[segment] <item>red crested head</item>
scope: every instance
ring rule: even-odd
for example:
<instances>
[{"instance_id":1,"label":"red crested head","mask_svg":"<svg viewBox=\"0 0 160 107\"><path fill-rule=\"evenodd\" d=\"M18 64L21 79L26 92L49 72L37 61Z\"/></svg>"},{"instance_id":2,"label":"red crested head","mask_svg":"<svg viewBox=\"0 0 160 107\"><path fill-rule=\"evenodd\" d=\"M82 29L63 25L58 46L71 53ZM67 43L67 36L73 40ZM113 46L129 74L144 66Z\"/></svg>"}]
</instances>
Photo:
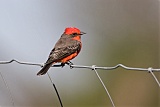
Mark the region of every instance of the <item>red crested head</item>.
<instances>
[{"instance_id":1,"label":"red crested head","mask_svg":"<svg viewBox=\"0 0 160 107\"><path fill-rule=\"evenodd\" d=\"M82 35L86 33L80 31L78 28L72 27L67 27L64 32L65 34L69 35L73 34Z\"/></svg>"},{"instance_id":2,"label":"red crested head","mask_svg":"<svg viewBox=\"0 0 160 107\"><path fill-rule=\"evenodd\" d=\"M64 33L69 35L75 33L80 34L80 30L78 28L72 27L68 27L66 28Z\"/></svg>"}]
</instances>

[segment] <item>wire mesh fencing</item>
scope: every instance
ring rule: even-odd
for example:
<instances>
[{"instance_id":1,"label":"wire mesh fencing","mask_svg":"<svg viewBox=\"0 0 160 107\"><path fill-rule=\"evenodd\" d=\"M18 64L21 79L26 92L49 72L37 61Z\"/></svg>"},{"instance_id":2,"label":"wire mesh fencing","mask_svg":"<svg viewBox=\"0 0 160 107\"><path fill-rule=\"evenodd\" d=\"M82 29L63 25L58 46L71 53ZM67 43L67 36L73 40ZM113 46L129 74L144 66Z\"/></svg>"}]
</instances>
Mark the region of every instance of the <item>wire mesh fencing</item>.
<instances>
[{"instance_id":1,"label":"wire mesh fencing","mask_svg":"<svg viewBox=\"0 0 160 107\"><path fill-rule=\"evenodd\" d=\"M156 76L155 76L154 72L160 72L160 69L155 69L151 67L147 68L142 68L128 67L122 64L117 64L116 66L110 67L99 67L95 65L87 66L83 65L79 65L69 64L70 68L81 68L90 69L94 71L96 75L103 87L105 91L109 98L112 105L112 107L115 107L115 105L114 101L113 101L111 96L106 86L102 80L100 76L97 71L98 69L103 70L112 70L116 69L120 67L125 69L127 70L142 71L150 73L153 78L157 84L160 89L160 83ZM26 62L20 61L13 59L9 61L0 61L0 64L8 64L14 62L18 63L19 64L27 65L38 66L42 67L45 65L42 63L38 63ZM12 95L11 90L8 85L4 77L0 71L0 74L6 87L8 90L10 96L11 102L13 107L15 106L14 100ZM47 73L49 79L50 79L52 86L53 84L53 89L54 89L57 95L59 102L61 106L62 107L63 107L63 104L57 89L56 86L52 80L49 74L50 73ZM60 67L63 65L54 65L51 67Z\"/></svg>"}]
</instances>

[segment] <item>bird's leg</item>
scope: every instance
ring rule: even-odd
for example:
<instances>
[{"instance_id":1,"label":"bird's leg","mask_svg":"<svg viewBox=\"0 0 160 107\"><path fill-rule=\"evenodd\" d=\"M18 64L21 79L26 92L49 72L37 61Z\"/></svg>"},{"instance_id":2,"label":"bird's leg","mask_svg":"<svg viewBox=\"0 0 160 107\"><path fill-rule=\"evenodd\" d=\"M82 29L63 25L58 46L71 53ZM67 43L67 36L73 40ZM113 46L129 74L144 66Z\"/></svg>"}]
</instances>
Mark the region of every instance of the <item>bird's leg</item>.
<instances>
[{"instance_id":1,"label":"bird's leg","mask_svg":"<svg viewBox=\"0 0 160 107\"><path fill-rule=\"evenodd\" d=\"M71 64L69 65L73 65L73 64L71 61L67 61Z\"/></svg>"},{"instance_id":2,"label":"bird's leg","mask_svg":"<svg viewBox=\"0 0 160 107\"><path fill-rule=\"evenodd\" d=\"M70 61L69 61L65 63L71 67L69 68L73 68L74 67L70 66L74 64Z\"/></svg>"},{"instance_id":3,"label":"bird's leg","mask_svg":"<svg viewBox=\"0 0 160 107\"><path fill-rule=\"evenodd\" d=\"M61 64L62 69L65 65L65 63L61 63Z\"/></svg>"}]
</instances>

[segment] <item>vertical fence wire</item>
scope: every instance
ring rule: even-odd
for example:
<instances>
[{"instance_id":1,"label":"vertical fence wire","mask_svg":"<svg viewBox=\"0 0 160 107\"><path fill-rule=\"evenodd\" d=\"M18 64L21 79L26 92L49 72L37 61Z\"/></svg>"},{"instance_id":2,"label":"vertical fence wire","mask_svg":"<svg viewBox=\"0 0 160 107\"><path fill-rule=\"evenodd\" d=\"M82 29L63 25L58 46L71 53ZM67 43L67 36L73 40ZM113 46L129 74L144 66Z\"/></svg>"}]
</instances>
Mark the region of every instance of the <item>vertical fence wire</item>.
<instances>
[{"instance_id":1,"label":"vertical fence wire","mask_svg":"<svg viewBox=\"0 0 160 107\"><path fill-rule=\"evenodd\" d=\"M112 106L113 107L115 107L115 105L110 94L109 93L109 92L101 78L98 73L96 69L94 67L93 71L94 70L98 78L105 90L111 102Z\"/></svg>"},{"instance_id":2,"label":"vertical fence wire","mask_svg":"<svg viewBox=\"0 0 160 107\"><path fill-rule=\"evenodd\" d=\"M51 78L48 72L47 73L48 77L52 85L53 85L53 89L55 90L57 96L60 103L61 107L63 107L62 101L59 94L55 84L54 83Z\"/></svg>"},{"instance_id":3,"label":"vertical fence wire","mask_svg":"<svg viewBox=\"0 0 160 107\"><path fill-rule=\"evenodd\" d=\"M14 107L15 105L14 101L13 96L9 87L6 80L5 79L1 72L0 71L0 75L4 83L6 88L8 91L9 96L11 101L12 106Z\"/></svg>"}]
</instances>

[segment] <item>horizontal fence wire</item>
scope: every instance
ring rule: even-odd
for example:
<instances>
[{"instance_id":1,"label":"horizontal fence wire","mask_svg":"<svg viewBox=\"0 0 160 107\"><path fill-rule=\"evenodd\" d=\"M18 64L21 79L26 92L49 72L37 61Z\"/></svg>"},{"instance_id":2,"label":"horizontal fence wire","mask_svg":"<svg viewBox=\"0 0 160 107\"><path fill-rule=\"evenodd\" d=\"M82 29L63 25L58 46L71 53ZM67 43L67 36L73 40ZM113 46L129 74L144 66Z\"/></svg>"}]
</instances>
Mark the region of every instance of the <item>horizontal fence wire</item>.
<instances>
[{"instance_id":1,"label":"horizontal fence wire","mask_svg":"<svg viewBox=\"0 0 160 107\"><path fill-rule=\"evenodd\" d=\"M110 67L99 67L95 65L89 66L79 65L69 64L70 68L83 68L90 69L95 71L96 75L104 88L111 102L112 106L113 107L115 107L115 105L108 90L102 80L97 71L97 69L104 70L112 70L116 69L120 67L125 69L128 70L140 71L144 71L149 73L151 74L158 85L160 88L160 83L156 76L155 76L153 72L160 72L160 69L155 69L151 67L147 68L142 68L128 67L122 64L117 64L116 66ZM8 64L14 62L19 63L17 64L30 65L43 67L44 65L44 63L38 63L26 62L20 61L13 59L9 61L0 61L0 64ZM7 84L3 76L2 75L1 73L0 75L1 75L4 82L5 82L6 86L9 91L11 97L12 103L13 107L14 105L14 103L13 98L8 85ZM61 106L62 107L63 107L62 102L58 93L59 92L56 92L60 102ZM60 67L63 65L54 65L51 67ZM49 80L50 78L51 83L53 83L53 87L55 85L54 84L49 75L48 73ZM58 90L54 87L55 90L57 91Z\"/></svg>"}]
</instances>

